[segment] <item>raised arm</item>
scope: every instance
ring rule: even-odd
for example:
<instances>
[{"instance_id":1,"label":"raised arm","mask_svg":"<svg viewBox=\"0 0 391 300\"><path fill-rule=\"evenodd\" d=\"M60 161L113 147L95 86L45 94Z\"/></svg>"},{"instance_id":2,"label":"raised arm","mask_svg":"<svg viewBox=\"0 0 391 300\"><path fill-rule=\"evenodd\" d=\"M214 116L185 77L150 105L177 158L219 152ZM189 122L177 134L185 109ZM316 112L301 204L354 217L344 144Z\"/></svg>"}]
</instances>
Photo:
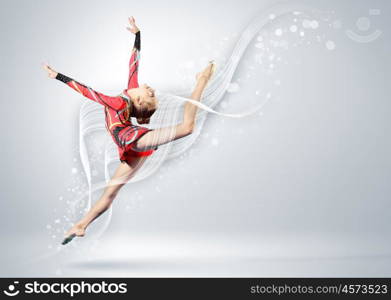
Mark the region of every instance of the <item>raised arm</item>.
<instances>
[{"instance_id":1,"label":"raised arm","mask_svg":"<svg viewBox=\"0 0 391 300\"><path fill-rule=\"evenodd\" d=\"M140 30L139 29L136 25L135 23L135 19L132 17L130 17L129 20L130 27L126 28L135 35L134 45L132 51L131 50L131 55L129 63L129 73L127 89L135 88L139 87L138 80L138 71L140 54L141 44Z\"/></svg>"},{"instance_id":2,"label":"raised arm","mask_svg":"<svg viewBox=\"0 0 391 300\"><path fill-rule=\"evenodd\" d=\"M59 73L55 71L47 65L44 65L43 68L47 71L50 78L56 79L64 83L70 87L84 96L90 99L107 107L111 108L115 110L120 110L126 107L126 102L122 98L118 96L114 97L105 95L94 90L82 84L63 74Z\"/></svg>"}]
</instances>

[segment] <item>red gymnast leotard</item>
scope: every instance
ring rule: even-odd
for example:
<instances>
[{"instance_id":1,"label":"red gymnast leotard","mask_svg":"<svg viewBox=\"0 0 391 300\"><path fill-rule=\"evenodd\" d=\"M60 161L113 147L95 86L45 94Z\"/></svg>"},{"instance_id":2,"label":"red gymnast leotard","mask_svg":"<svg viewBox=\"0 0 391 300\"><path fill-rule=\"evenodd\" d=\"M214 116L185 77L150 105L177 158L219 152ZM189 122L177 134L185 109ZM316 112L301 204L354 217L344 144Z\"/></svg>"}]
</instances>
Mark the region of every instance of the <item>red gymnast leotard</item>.
<instances>
[{"instance_id":1,"label":"red gymnast leotard","mask_svg":"<svg viewBox=\"0 0 391 300\"><path fill-rule=\"evenodd\" d=\"M104 106L106 127L118 148L120 161L128 163L135 157L146 156L151 155L157 148L150 150L141 152L134 149L135 143L140 137L152 129L132 124L129 115L127 103L131 100L125 89L119 96L108 96L98 92L60 73L57 74L56 79L60 80L84 96ZM140 31L136 33L134 47L133 47L129 64L129 68L128 89L139 87L138 80L138 71L140 52Z\"/></svg>"}]
</instances>

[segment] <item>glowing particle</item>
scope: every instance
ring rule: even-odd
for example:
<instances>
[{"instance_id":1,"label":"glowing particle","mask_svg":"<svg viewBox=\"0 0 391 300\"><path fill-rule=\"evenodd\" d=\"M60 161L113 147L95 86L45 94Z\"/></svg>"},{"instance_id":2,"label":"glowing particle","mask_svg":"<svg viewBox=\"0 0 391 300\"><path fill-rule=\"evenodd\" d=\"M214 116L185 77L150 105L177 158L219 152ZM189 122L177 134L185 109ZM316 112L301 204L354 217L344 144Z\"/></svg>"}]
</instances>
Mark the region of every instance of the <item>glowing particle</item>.
<instances>
[{"instance_id":1,"label":"glowing particle","mask_svg":"<svg viewBox=\"0 0 391 300\"><path fill-rule=\"evenodd\" d=\"M212 144L213 146L217 146L219 143L218 139L217 138L213 138L212 140Z\"/></svg>"},{"instance_id":2,"label":"glowing particle","mask_svg":"<svg viewBox=\"0 0 391 300\"><path fill-rule=\"evenodd\" d=\"M262 36L258 36L257 39L257 41L261 41L259 42L263 41L263 37Z\"/></svg>"},{"instance_id":3,"label":"glowing particle","mask_svg":"<svg viewBox=\"0 0 391 300\"><path fill-rule=\"evenodd\" d=\"M57 224L60 223L60 219L56 219L54 222Z\"/></svg>"},{"instance_id":4,"label":"glowing particle","mask_svg":"<svg viewBox=\"0 0 391 300\"><path fill-rule=\"evenodd\" d=\"M240 88L238 83L232 82L231 82L228 87L227 90L229 93L233 93L238 92Z\"/></svg>"},{"instance_id":5,"label":"glowing particle","mask_svg":"<svg viewBox=\"0 0 391 300\"><path fill-rule=\"evenodd\" d=\"M77 168L72 168L71 172L73 173L71 174L76 174L78 172Z\"/></svg>"},{"instance_id":6,"label":"glowing particle","mask_svg":"<svg viewBox=\"0 0 391 300\"><path fill-rule=\"evenodd\" d=\"M256 42L255 47L260 49L264 47L264 44L262 43L257 43Z\"/></svg>"},{"instance_id":7,"label":"glowing particle","mask_svg":"<svg viewBox=\"0 0 391 300\"><path fill-rule=\"evenodd\" d=\"M306 34L302 31L299 33L301 37L302 37Z\"/></svg>"},{"instance_id":8,"label":"glowing particle","mask_svg":"<svg viewBox=\"0 0 391 300\"><path fill-rule=\"evenodd\" d=\"M289 29L291 32L296 32L298 28L296 25L291 25Z\"/></svg>"},{"instance_id":9,"label":"glowing particle","mask_svg":"<svg viewBox=\"0 0 391 300\"><path fill-rule=\"evenodd\" d=\"M317 29L319 26L319 22L316 20L312 20L311 23L311 28L313 29Z\"/></svg>"},{"instance_id":10,"label":"glowing particle","mask_svg":"<svg viewBox=\"0 0 391 300\"><path fill-rule=\"evenodd\" d=\"M269 99L271 98L271 93L269 92L266 94L266 98Z\"/></svg>"},{"instance_id":11,"label":"glowing particle","mask_svg":"<svg viewBox=\"0 0 391 300\"><path fill-rule=\"evenodd\" d=\"M327 46L325 47L329 50L334 50L336 46L334 42L330 40L328 40L325 45Z\"/></svg>"},{"instance_id":12,"label":"glowing particle","mask_svg":"<svg viewBox=\"0 0 391 300\"><path fill-rule=\"evenodd\" d=\"M275 35L277 36L281 36L283 32L282 29L279 28L275 30Z\"/></svg>"},{"instance_id":13,"label":"glowing particle","mask_svg":"<svg viewBox=\"0 0 391 300\"><path fill-rule=\"evenodd\" d=\"M269 16L269 20L270 19L272 20L276 18L276 15L274 14L270 14Z\"/></svg>"},{"instance_id":14,"label":"glowing particle","mask_svg":"<svg viewBox=\"0 0 391 300\"><path fill-rule=\"evenodd\" d=\"M260 90L256 90L255 93L256 96L260 96L261 95L261 91Z\"/></svg>"}]
</instances>

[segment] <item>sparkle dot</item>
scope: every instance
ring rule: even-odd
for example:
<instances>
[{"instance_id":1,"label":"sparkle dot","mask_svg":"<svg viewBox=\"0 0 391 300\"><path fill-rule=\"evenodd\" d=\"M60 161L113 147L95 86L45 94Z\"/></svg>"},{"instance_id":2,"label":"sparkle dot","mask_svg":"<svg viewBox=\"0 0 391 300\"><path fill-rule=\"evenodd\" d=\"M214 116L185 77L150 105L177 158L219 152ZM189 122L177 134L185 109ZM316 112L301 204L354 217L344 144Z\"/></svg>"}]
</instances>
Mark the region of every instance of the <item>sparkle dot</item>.
<instances>
[{"instance_id":1,"label":"sparkle dot","mask_svg":"<svg viewBox=\"0 0 391 300\"><path fill-rule=\"evenodd\" d=\"M300 37L301 35L303 37L305 34L302 30L300 33Z\"/></svg>"},{"instance_id":2,"label":"sparkle dot","mask_svg":"<svg viewBox=\"0 0 391 300\"><path fill-rule=\"evenodd\" d=\"M325 45L327 46L325 47L329 50L334 50L336 46L334 42L330 40L328 40Z\"/></svg>"},{"instance_id":3,"label":"sparkle dot","mask_svg":"<svg viewBox=\"0 0 391 300\"><path fill-rule=\"evenodd\" d=\"M213 146L217 146L219 143L218 139L217 138L213 138L212 140L212 144Z\"/></svg>"},{"instance_id":4,"label":"sparkle dot","mask_svg":"<svg viewBox=\"0 0 391 300\"><path fill-rule=\"evenodd\" d=\"M72 168L71 172L72 170L72 174L76 174L78 172L77 168Z\"/></svg>"},{"instance_id":5,"label":"sparkle dot","mask_svg":"<svg viewBox=\"0 0 391 300\"><path fill-rule=\"evenodd\" d=\"M291 25L289 29L291 32L296 32L298 28L297 27L296 25Z\"/></svg>"},{"instance_id":6,"label":"sparkle dot","mask_svg":"<svg viewBox=\"0 0 391 300\"><path fill-rule=\"evenodd\" d=\"M277 36L281 36L283 32L282 33L282 29L278 28L280 29L276 29L275 31L275 35Z\"/></svg>"},{"instance_id":7,"label":"sparkle dot","mask_svg":"<svg viewBox=\"0 0 391 300\"><path fill-rule=\"evenodd\" d=\"M312 20L311 23L311 28L316 29L320 26L319 25L318 21L314 20Z\"/></svg>"},{"instance_id":8,"label":"sparkle dot","mask_svg":"<svg viewBox=\"0 0 391 300\"><path fill-rule=\"evenodd\" d=\"M270 14L269 17L269 19L273 20L274 18L275 20L276 15L274 14Z\"/></svg>"}]
</instances>

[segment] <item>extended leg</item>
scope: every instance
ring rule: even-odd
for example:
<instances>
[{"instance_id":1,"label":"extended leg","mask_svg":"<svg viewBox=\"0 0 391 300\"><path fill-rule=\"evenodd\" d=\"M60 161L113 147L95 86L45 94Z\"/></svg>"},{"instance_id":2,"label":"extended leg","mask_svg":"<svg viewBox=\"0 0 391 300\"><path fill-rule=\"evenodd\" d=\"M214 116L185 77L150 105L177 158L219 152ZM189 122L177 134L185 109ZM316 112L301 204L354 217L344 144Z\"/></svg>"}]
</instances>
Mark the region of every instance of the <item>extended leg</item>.
<instances>
[{"instance_id":1,"label":"extended leg","mask_svg":"<svg viewBox=\"0 0 391 300\"><path fill-rule=\"evenodd\" d=\"M144 159L140 158L141 159L136 159L132 162L131 166L125 163L121 163L115 172L112 178L107 185L100 198L93 206L85 216L78 222L67 232L65 236L69 237L64 240L63 244L70 242L74 237L79 236L79 237L84 236L87 226L102 214L109 208L122 186L124 186L134 175L136 170L141 166Z\"/></svg>"},{"instance_id":2,"label":"extended leg","mask_svg":"<svg viewBox=\"0 0 391 300\"><path fill-rule=\"evenodd\" d=\"M182 123L171 127L161 128L150 131L144 135L137 141L136 148L140 150L145 150L152 149L158 146L191 134L194 128L197 109L197 107L191 103L187 102L184 109L184 115ZM191 99L199 101L206 86L210 78L213 73L214 68L214 64L210 63L206 69L202 72L198 74L197 78L197 82L195 87L191 95Z\"/></svg>"}]
</instances>

